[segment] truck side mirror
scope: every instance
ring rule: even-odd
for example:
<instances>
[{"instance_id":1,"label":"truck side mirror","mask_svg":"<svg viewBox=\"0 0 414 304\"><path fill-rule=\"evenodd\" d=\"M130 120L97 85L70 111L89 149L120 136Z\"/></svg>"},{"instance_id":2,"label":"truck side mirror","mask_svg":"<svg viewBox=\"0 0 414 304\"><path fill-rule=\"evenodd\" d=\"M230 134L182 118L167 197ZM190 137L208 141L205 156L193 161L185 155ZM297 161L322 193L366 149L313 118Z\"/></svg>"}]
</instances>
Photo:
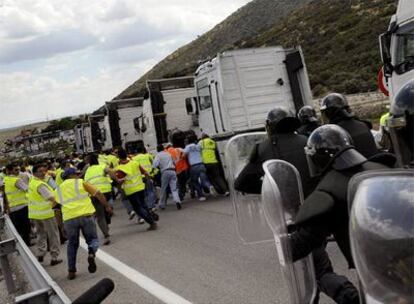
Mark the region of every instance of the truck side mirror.
<instances>
[{"instance_id":1,"label":"truck side mirror","mask_svg":"<svg viewBox=\"0 0 414 304\"><path fill-rule=\"evenodd\" d=\"M392 66L391 49L391 33L387 32L382 34L381 34L379 38L380 46L380 52L384 67L384 75L385 77L389 77L391 76L394 69L393 64Z\"/></svg>"},{"instance_id":2,"label":"truck side mirror","mask_svg":"<svg viewBox=\"0 0 414 304\"><path fill-rule=\"evenodd\" d=\"M142 116L141 127L141 132L145 133L147 129L147 127L145 123L144 116Z\"/></svg>"},{"instance_id":3,"label":"truck side mirror","mask_svg":"<svg viewBox=\"0 0 414 304\"><path fill-rule=\"evenodd\" d=\"M142 131L141 130L139 121L139 117L137 117L133 119L133 121L134 129L138 132Z\"/></svg>"},{"instance_id":4,"label":"truck side mirror","mask_svg":"<svg viewBox=\"0 0 414 304\"><path fill-rule=\"evenodd\" d=\"M185 100L186 110L188 115L193 114L194 114L194 111L192 103L192 99L190 98L186 98Z\"/></svg>"}]
</instances>

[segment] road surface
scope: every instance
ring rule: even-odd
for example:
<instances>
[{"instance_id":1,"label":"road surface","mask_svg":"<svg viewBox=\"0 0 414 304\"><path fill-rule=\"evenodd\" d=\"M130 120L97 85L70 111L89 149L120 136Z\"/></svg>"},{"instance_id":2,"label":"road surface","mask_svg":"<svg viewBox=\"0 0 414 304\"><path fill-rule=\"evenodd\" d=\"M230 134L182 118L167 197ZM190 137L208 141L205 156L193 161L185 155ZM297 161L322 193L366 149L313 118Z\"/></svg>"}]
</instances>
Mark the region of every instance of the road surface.
<instances>
[{"instance_id":1,"label":"road surface","mask_svg":"<svg viewBox=\"0 0 414 304\"><path fill-rule=\"evenodd\" d=\"M67 280L66 246L61 247L64 263L54 267L48 266L48 257L43 264L52 277L63 289L70 298L74 299L102 278L111 278L115 283L115 290L104 303L216 303L235 303L239 304L262 303L286 303L287 294L278 265L275 247L272 242L252 245L244 245L237 236L230 198L212 197L206 201L188 200L184 201L182 210L178 211L171 201L166 210L160 212L159 230L146 232L147 224L139 225L129 220L121 203L117 201L111 229L112 244L100 247L97 263L98 269L95 274L88 273L86 259L87 255L85 249L79 249L77 278L72 281ZM328 249L337 272L346 275L355 281L355 274L347 270L346 263L335 243L329 243ZM321 303L334 303L329 299L322 296ZM99 237L103 235L98 231Z\"/></svg>"}]
</instances>

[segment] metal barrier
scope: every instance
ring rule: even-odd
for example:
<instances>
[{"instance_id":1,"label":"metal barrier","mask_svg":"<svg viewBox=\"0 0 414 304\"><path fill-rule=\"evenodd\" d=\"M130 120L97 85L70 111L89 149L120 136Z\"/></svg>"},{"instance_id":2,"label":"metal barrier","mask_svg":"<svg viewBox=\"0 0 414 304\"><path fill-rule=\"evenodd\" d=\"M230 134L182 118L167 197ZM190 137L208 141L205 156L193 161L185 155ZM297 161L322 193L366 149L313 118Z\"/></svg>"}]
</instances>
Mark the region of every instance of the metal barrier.
<instances>
[{"instance_id":1,"label":"metal barrier","mask_svg":"<svg viewBox=\"0 0 414 304\"><path fill-rule=\"evenodd\" d=\"M30 292L22 295L16 296L15 303L34 304L70 304L72 302L57 284L49 275L40 264L17 232L9 217L6 215L0 217L0 229L4 240L0 241L0 263L4 278L6 282L7 289L9 293L15 292L15 283L12 275L8 256L17 251L19 264L23 270L29 283L31 288Z\"/></svg>"}]
</instances>

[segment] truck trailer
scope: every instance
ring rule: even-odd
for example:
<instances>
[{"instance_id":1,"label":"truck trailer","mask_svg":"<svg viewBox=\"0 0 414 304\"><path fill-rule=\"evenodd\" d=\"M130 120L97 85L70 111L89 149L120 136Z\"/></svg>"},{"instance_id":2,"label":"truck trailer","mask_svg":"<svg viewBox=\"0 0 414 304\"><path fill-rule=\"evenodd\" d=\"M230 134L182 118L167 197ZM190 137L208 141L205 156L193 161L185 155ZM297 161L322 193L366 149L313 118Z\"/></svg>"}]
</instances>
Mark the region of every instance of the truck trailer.
<instances>
[{"instance_id":1,"label":"truck trailer","mask_svg":"<svg viewBox=\"0 0 414 304\"><path fill-rule=\"evenodd\" d=\"M196 93L194 87L194 77L181 77L164 79L150 80L147 81L147 93L143 105L143 112L141 124L141 129L145 145L148 151L155 152L157 144L162 144L170 141L170 136L174 130L180 130L184 131L191 130L197 130L198 126L195 123L193 118L187 115L185 104L186 100L195 98Z\"/></svg>"}]
</instances>

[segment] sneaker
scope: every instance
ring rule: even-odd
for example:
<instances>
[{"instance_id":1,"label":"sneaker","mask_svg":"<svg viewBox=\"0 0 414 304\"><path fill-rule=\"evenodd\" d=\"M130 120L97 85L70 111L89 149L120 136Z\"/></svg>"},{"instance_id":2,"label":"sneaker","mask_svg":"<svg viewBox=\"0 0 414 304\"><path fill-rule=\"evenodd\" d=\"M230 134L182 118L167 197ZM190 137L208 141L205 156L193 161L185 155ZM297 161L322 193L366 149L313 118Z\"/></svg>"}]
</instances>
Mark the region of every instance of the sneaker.
<instances>
[{"instance_id":1,"label":"sneaker","mask_svg":"<svg viewBox=\"0 0 414 304\"><path fill-rule=\"evenodd\" d=\"M63 262L63 260L61 259L59 259L55 258L57 259L52 259L50 263L51 266L54 266L59 264Z\"/></svg>"},{"instance_id":2,"label":"sneaker","mask_svg":"<svg viewBox=\"0 0 414 304\"><path fill-rule=\"evenodd\" d=\"M209 189L210 191L210 195L215 196L217 195L217 192L216 192L214 187L212 186L211 185Z\"/></svg>"},{"instance_id":3,"label":"sneaker","mask_svg":"<svg viewBox=\"0 0 414 304\"><path fill-rule=\"evenodd\" d=\"M180 202L177 202L176 205L177 209L180 210L181 210L182 207Z\"/></svg>"},{"instance_id":4,"label":"sneaker","mask_svg":"<svg viewBox=\"0 0 414 304\"><path fill-rule=\"evenodd\" d=\"M103 241L103 245L109 245L111 241L110 242L110 237L108 236L106 236Z\"/></svg>"},{"instance_id":5,"label":"sneaker","mask_svg":"<svg viewBox=\"0 0 414 304\"><path fill-rule=\"evenodd\" d=\"M224 195L227 197L231 194L230 193L229 191L226 191Z\"/></svg>"},{"instance_id":6,"label":"sneaker","mask_svg":"<svg viewBox=\"0 0 414 304\"><path fill-rule=\"evenodd\" d=\"M129 220L132 220L136 215L135 211L131 211L129 214Z\"/></svg>"},{"instance_id":7,"label":"sneaker","mask_svg":"<svg viewBox=\"0 0 414 304\"><path fill-rule=\"evenodd\" d=\"M88 271L91 273L95 273L97 269L97 267L95 261L95 254L90 253L88 256Z\"/></svg>"},{"instance_id":8,"label":"sneaker","mask_svg":"<svg viewBox=\"0 0 414 304\"><path fill-rule=\"evenodd\" d=\"M206 201L206 197L202 196L200 198L199 196L199 201Z\"/></svg>"},{"instance_id":9,"label":"sneaker","mask_svg":"<svg viewBox=\"0 0 414 304\"><path fill-rule=\"evenodd\" d=\"M147 229L147 231L152 231L157 230L158 227L156 223L154 222L155 223L151 224L150 225Z\"/></svg>"},{"instance_id":10,"label":"sneaker","mask_svg":"<svg viewBox=\"0 0 414 304\"><path fill-rule=\"evenodd\" d=\"M42 256L38 256L37 259L39 263L42 263L44 261L44 257Z\"/></svg>"},{"instance_id":11,"label":"sneaker","mask_svg":"<svg viewBox=\"0 0 414 304\"><path fill-rule=\"evenodd\" d=\"M76 272L68 272L68 277L67 275L68 280L72 280L76 278Z\"/></svg>"},{"instance_id":12,"label":"sneaker","mask_svg":"<svg viewBox=\"0 0 414 304\"><path fill-rule=\"evenodd\" d=\"M145 223L145 220L141 218L140 218L138 219L137 220L137 224L141 225Z\"/></svg>"}]
</instances>

